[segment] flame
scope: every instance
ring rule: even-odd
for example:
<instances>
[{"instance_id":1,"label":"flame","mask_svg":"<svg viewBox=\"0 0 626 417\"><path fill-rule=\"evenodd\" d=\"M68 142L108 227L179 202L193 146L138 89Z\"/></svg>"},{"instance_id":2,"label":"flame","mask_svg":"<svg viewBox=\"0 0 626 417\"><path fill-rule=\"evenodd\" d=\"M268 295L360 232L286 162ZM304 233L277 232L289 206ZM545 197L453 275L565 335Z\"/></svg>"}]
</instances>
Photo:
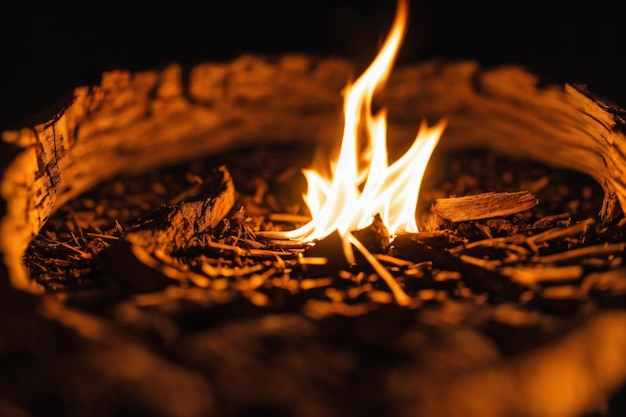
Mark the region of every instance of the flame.
<instances>
[{"instance_id":1,"label":"flame","mask_svg":"<svg viewBox=\"0 0 626 417\"><path fill-rule=\"evenodd\" d=\"M345 121L342 143L338 159L331 165L331 178L321 175L318 170L308 169L303 171L308 183L308 190L304 198L312 215L312 220L300 228L283 233L286 238L310 241L323 238L336 230L345 238L350 232L369 226L376 213L380 215L389 232L393 235L400 231L418 232L415 215L420 186L427 163L445 127L445 123L441 122L430 129L423 123L414 142L405 154L389 166L386 143L387 122L385 108L373 115L371 109L373 95L387 80L406 30L408 11L407 0L399 0L397 11L394 22L378 55L362 75L344 90L344 110ZM359 141L359 134L365 126L365 137ZM365 149L359 156L358 148Z\"/></svg>"}]
</instances>

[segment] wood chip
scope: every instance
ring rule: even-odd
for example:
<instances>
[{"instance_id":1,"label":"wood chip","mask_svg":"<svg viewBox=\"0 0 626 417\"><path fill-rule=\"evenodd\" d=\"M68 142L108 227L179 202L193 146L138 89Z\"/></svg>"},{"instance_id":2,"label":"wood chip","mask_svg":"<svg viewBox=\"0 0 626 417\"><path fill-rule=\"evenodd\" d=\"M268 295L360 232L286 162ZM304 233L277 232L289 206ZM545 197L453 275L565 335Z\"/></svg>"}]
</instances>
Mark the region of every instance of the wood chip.
<instances>
[{"instance_id":1,"label":"wood chip","mask_svg":"<svg viewBox=\"0 0 626 417\"><path fill-rule=\"evenodd\" d=\"M538 199L532 194L527 191L521 191L517 192L505 192L499 193L493 192L461 197L453 197L437 199L431 208L431 212L445 220L455 223L458 222L505 216L529 210L538 204Z\"/></svg>"}]
</instances>

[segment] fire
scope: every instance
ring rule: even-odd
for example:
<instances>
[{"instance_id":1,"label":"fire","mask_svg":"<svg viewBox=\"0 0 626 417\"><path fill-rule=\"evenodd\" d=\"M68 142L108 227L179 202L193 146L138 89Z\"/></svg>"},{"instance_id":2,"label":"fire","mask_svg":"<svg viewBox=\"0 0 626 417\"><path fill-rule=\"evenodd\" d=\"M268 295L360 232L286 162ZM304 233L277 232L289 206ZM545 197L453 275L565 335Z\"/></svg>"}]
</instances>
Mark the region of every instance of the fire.
<instances>
[{"instance_id":1,"label":"fire","mask_svg":"<svg viewBox=\"0 0 626 417\"><path fill-rule=\"evenodd\" d=\"M338 159L330 165L331 178L319 174L325 170L308 169L303 171L309 187L304 197L312 216L312 220L300 228L283 233L286 238L310 241L323 238L336 230L346 239L351 232L368 226L376 214L380 215L389 232L393 235L400 231L418 232L415 215L420 186L428 161L443 131L445 123L441 122L433 127L422 125L413 144L403 156L389 166L386 142L387 123L385 108L373 115L371 108L374 93L380 89L387 80L406 30L408 11L407 0L399 0L396 16L393 24L378 55L362 75L352 84L345 87L343 108L345 119L342 143Z\"/></svg>"}]
</instances>

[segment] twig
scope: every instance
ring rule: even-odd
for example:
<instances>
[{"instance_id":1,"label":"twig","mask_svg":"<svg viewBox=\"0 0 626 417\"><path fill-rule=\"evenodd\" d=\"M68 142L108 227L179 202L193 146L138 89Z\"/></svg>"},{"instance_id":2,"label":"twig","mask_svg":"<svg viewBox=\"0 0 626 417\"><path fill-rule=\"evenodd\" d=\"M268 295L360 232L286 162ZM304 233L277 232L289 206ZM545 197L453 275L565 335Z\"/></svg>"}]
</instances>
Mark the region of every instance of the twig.
<instances>
[{"instance_id":1,"label":"twig","mask_svg":"<svg viewBox=\"0 0 626 417\"><path fill-rule=\"evenodd\" d=\"M547 263L556 263L565 261L569 261L581 258L594 256L598 257L614 255L626 251L626 243L622 243L606 244L602 244L574 249L559 253L537 257L534 259L538 262Z\"/></svg>"},{"instance_id":2,"label":"twig","mask_svg":"<svg viewBox=\"0 0 626 417\"><path fill-rule=\"evenodd\" d=\"M591 225L595 224L595 221L592 217L587 219L573 225L563 228L556 227L545 231L541 233L528 237L528 243L533 244L542 243L550 240L561 239L565 237L572 236L577 234L581 234L586 232Z\"/></svg>"},{"instance_id":3,"label":"twig","mask_svg":"<svg viewBox=\"0 0 626 417\"><path fill-rule=\"evenodd\" d=\"M490 271L495 271L497 267L501 265L501 261L497 260L486 260L473 257L468 255L462 254L459 258L464 262L472 265L477 266Z\"/></svg>"},{"instance_id":4,"label":"twig","mask_svg":"<svg viewBox=\"0 0 626 417\"><path fill-rule=\"evenodd\" d=\"M97 238L115 240L119 240L119 237L117 236L110 235L104 234L87 232L87 236Z\"/></svg>"},{"instance_id":5,"label":"twig","mask_svg":"<svg viewBox=\"0 0 626 417\"><path fill-rule=\"evenodd\" d=\"M559 267L555 267L539 265L538 266L516 267L503 267L499 269L499 272L522 284L532 284L537 283L570 281L575 280L581 277L583 273L583 268L579 265L570 265Z\"/></svg>"},{"instance_id":6,"label":"twig","mask_svg":"<svg viewBox=\"0 0 626 417\"><path fill-rule=\"evenodd\" d=\"M390 255L380 254L373 254L374 257L378 260L382 262L385 262L396 266L405 267L410 267L415 265L415 263L410 261L404 260Z\"/></svg>"},{"instance_id":7,"label":"twig","mask_svg":"<svg viewBox=\"0 0 626 417\"><path fill-rule=\"evenodd\" d=\"M311 216L293 214L285 213L272 213L268 215L268 220L272 221L290 223L295 223L293 224L302 223L306 223L311 220Z\"/></svg>"},{"instance_id":8,"label":"twig","mask_svg":"<svg viewBox=\"0 0 626 417\"><path fill-rule=\"evenodd\" d=\"M403 290L388 270L381 265L378 261L364 246L352 233L348 233L347 237L351 244L355 246L367 260L377 273L386 283L392 292L398 305L403 306L409 305L411 299Z\"/></svg>"},{"instance_id":9,"label":"twig","mask_svg":"<svg viewBox=\"0 0 626 417\"><path fill-rule=\"evenodd\" d=\"M460 245L448 250L452 254L456 254L461 252L467 250L479 247L502 248L508 247L509 243L510 244L518 245L526 242L527 238L526 236L520 234L511 236L495 238L489 238Z\"/></svg>"}]
</instances>

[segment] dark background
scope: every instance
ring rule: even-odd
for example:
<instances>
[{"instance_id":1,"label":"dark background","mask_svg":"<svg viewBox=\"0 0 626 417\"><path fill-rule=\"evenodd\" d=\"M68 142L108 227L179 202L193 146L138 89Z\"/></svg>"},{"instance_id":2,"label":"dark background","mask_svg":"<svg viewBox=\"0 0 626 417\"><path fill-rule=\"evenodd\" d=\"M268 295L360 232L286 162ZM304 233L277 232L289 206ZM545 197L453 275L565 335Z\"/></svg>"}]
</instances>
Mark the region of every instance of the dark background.
<instances>
[{"instance_id":1,"label":"dark background","mask_svg":"<svg viewBox=\"0 0 626 417\"><path fill-rule=\"evenodd\" d=\"M38 3L3 0L0 16L2 23L1 128L15 127L29 116L54 106L79 85L97 84L103 71L116 68L139 70L159 67L170 62L190 63L231 59L243 53L274 54L289 52L306 52L319 55L339 55L364 63L371 60L393 19L395 4L394 0L321 2L312 0L268 1L256 0L209 1L194 3L186 1L106 2L67 3L52 1ZM407 38L402 48L399 65L433 58L474 59L487 66L506 64L520 65L552 82L569 82L586 84L591 91L626 108L626 36L624 30L626 15L618 1L555 2L517 1L505 2L412 0Z\"/></svg>"}]
</instances>

